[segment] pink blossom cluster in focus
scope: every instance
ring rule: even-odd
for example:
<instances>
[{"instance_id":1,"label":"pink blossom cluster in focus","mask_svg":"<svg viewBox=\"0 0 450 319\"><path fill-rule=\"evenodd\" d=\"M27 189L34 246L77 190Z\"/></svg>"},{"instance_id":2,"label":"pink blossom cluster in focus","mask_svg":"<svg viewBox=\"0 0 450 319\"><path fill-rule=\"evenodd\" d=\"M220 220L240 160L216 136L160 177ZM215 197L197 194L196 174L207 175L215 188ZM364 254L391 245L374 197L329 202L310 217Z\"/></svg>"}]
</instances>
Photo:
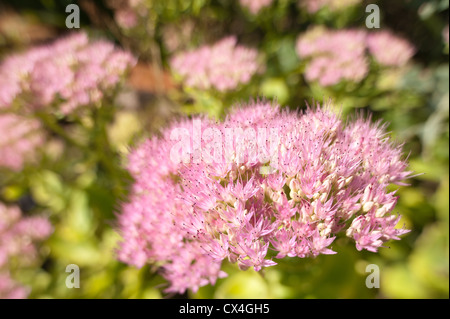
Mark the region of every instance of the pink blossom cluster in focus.
<instances>
[{"instance_id":1,"label":"pink blossom cluster in focus","mask_svg":"<svg viewBox=\"0 0 450 319\"><path fill-rule=\"evenodd\" d=\"M0 140L0 168L7 168L19 172L27 161L31 161L35 158L37 149L44 143L44 134L41 128L40 122L34 119L27 118L13 114L0 114L0 132L2 132L2 136Z\"/></svg>"},{"instance_id":2,"label":"pink blossom cluster in focus","mask_svg":"<svg viewBox=\"0 0 450 319\"><path fill-rule=\"evenodd\" d=\"M187 233L174 222L183 220L188 212L192 210L180 197L181 192L181 185L177 180L179 165L170 160L170 150L173 144L169 142L172 128L179 127L190 129L191 121L176 123L173 127L166 130L162 138L154 137L141 145L130 154L128 168L136 181L133 187L133 193L128 203L124 205L122 214L119 218L120 232L123 238L123 242L118 253L118 258L122 261L140 268L147 263L154 263L161 264L163 274L171 283L168 292L183 292L189 288L195 291L200 287L209 283L214 284L217 278L226 276L220 269L221 263L204 253L199 242L187 239Z\"/></svg>"},{"instance_id":3,"label":"pink blossom cluster in focus","mask_svg":"<svg viewBox=\"0 0 450 319\"><path fill-rule=\"evenodd\" d=\"M248 8L249 11L253 14L257 14L261 9L270 5L274 1L272 0L240 0L241 7L242 6Z\"/></svg>"},{"instance_id":4,"label":"pink blossom cluster in focus","mask_svg":"<svg viewBox=\"0 0 450 319\"><path fill-rule=\"evenodd\" d=\"M256 50L237 45L237 39L233 36L229 36L212 45L206 45L192 51L180 53L174 56L171 60L171 67L173 72L181 76L185 85L190 87L194 87L200 89L215 89L219 91L227 91L237 88L239 84L245 84L249 82L251 78L258 70L260 66L257 61L258 53Z\"/></svg>"},{"instance_id":5,"label":"pink blossom cluster in focus","mask_svg":"<svg viewBox=\"0 0 450 319\"><path fill-rule=\"evenodd\" d=\"M11 276L10 271L19 267L26 267L36 260L38 253L35 243L46 239L52 233L52 226L46 218L40 217L22 217L19 207L14 206L8 207L0 202L0 299L19 299L27 297L29 290L14 280Z\"/></svg>"},{"instance_id":6,"label":"pink blossom cluster in focus","mask_svg":"<svg viewBox=\"0 0 450 319\"><path fill-rule=\"evenodd\" d=\"M130 201L124 205L119 220L119 229L123 239L118 254L121 261L140 267L147 263L156 265L171 285L166 291L182 293L187 289L195 290L226 275L220 269L222 261L226 259L244 269L252 267L257 271L276 264L276 259L291 257L307 258L325 254L335 254L331 246L337 234L342 233L355 240L357 249L375 252L388 240L397 240L409 230L395 227L401 217L392 213L397 201L396 193L388 190L389 184L399 184L410 175L400 147L394 144L384 131L384 126L359 116L350 122L344 122L327 106L307 109L303 112L286 111L263 101L235 109L220 123L202 118L176 123L163 132L162 137L154 137L131 152L128 167L135 180ZM267 135L267 131L278 132L275 140ZM254 151L257 143L266 156ZM275 168L270 174L262 170L268 166ZM199 148L207 151L200 156L197 152ZM229 134L231 130L237 130L238 134Z\"/></svg>"},{"instance_id":7,"label":"pink blossom cluster in focus","mask_svg":"<svg viewBox=\"0 0 450 319\"><path fill-rule=\"evenodd\" d=\"M309 59L305 72L305 76L308 81L316 81L323 86L329 86L334 85L342 81L359 82L365 78L370 71L369 56L369 52L378 64L385 66L394 66L399 67L408 62L415 52L414 48L405 40L393 34L389 31L384 31L367 33L366 31L354 29L346 30L328 30L322 27L316 27L299 36L296 47L298 56L302 59Z\"/></svg>"},{"instance_id":8,"label":"pink blossom cluster in focus","mask_svg":"<svg viewBox=\"0 0 450 319\"><path fill-rule=\"evenodd\" d=\"M135 59L128 53L115 47L112 43L103 40L91 41L84 32L79 32L60 39L51 44L33 48L25 52L12 55L6 58L0 65L0 108L15 108L14 101L19 97L21 106L25 105L28 109L38 110L54 103L63 114L68 114L78 107L99 102L108 91L112 91L119 82L126 71L135 63Z\"/></svg>"},{"instance_id":9,"label":"pink blossom cluster in focus","mask_svg":"<svg viewBox=\"0 0 450 319\"><path fill-rule=\"evenodd\" d=\"M361 3L361 0L299 0L298 4L300 8L305 8L309 13L313 14L324 8L326 8L333 12L339 11L355 5Z\"/></svg>"}]
</instances>

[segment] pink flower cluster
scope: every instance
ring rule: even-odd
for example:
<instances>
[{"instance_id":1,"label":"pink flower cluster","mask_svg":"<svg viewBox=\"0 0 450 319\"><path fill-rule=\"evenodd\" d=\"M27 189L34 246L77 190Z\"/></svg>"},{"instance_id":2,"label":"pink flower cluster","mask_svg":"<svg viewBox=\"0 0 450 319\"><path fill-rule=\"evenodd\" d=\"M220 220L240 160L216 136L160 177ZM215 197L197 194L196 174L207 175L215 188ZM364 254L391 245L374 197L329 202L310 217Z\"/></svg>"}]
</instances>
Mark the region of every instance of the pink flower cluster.
<instances>
[{"instance_id":1,"label":"pink flower cluster","mask_svg":"<svg viewBox=\"0 0 450 319\"><path fill-rule=\"evenodd\" d=\"M171 61L171 67L174 72L182 77L186 86L193 87L200 89L215 89L222 92L234 89L240 84L245 84L249 82L251 78L258 70L260 66L257 61L258 53L256 50L237 45L237 40L235 36L230 36L221 40L213 45L209 46L203 46L193 51L180 53L174 56Z\"/></svg>"},{"instance_id":2,"label":"pink flower cluster","mask_svg":"<svg viewBox=\"0 0 450 319\"><path fill-rule=\"evenodd\" d=\"M130 154L129 161L129 170L135 178L135 182L130 202L123 206L123 212L119 219L120 229L123 239L118 255L120 260L138 267L141 267L147 263L154 263L161 266L164 276L172 283L169 292L183 292L189 288L195 290L199 287L209 283L214 284L216 279L225 275L220 269L221 264L203 252L199 242L187 239L187 233L175 224L175 220L184 220L187 212L193 210L178 196L182 193L181 186L177 180L178 165L169 159L171 145L170 141L170 127L161 139L155 137L144 143ZM183 122L175 125L189 128L190 122Z\"/></svg>"},{"instance_id":3,"label":"pink flower cluster","mask_svg":"<svg viewBox=\"0 0 450 319\"><path fill-rule=\"evenodd\" d=\"M272 0L240 0L241 7L242 6L248 8L248 9L252 14L256 15L261 9L270 5L274 1Z\"/></svg>"},{"instance_id":4,"label":"pink flower cluster","mask_svg":"<svg viewBox=\"0 0 450 319\"><path fill-rule=\"evenodd\" d=\"M16 171L20 171L23 167L26 161L34 159L38 148L44 143L44 134L41 128L40 122L34 119L27 118L13 114L0 114L0 132L2 132L2 137L0 140L0 168L6 168Z\"/></svg>"},{"instance_id":5,"label":"pink flower cluster","mask_svg":"<svg viewBox=\"0 0 450 319\"><path fill-rule=\"evenodd\" d=\"M308 81L318 81L321 86L331 86L343 81L360 82L366 77L370 69L368 53L370 53L379 64L385 66L402 66L414 55L415 51L413 47L405 40L394 35L390 31L385 31L369 33L363 30L330 30L320 27L316 27L305 33L300 36L297 41L297 53L301 59L310 59L305 70L305 76Z\"/></svg>"},{"instance_id":6,"label":"pink flower cluster","mask_svg":"<svg viewBox=\"0 0 450 319\"><path fill-rule=\"evenodd\" d=\"M135 179L132 195L119 217L119 228L123 238L118 254L121 261L140 267L149 262L159 268L171 284L167 291L183 293L188 288L195 290L226 275L220 270L221 262L226 259L244 269L252 267L256 270L275 265L275 259L290 257L302 258L335 253L330 246L340 232L355 240L357 250L365 249L374 252L386 242L409 232L396 227L400 217L392 213L398 197L387 189L389 183L399 184L410 175L400 147L393 144L380 124L372 124L361 116L352 122L344 122L328 107L309 108L304 112L283 111L267 103L258 102L248 106L234 109L223 122L219 123L203 118L173 124L159 137L152 138L131 152L128 167ZM243 129L244 134L230 134L230 130ZM276 138L267 135L267 130L278 132ZM200 158L196 151L200 148L207 151ZM193 122L201 120L201 129L196 128ZM180 132L185 132L190 139L180 138ZM254 150L257 144L264 156Z\"/></svg>"},{"instance_id":7,"label":"pink flower cluster","mask_svg":"<svg viewBox=\"0 0 450 319\"><path fill-rule=\"evenodd\" d=\"M408 41L393 34L389 31L378 31L380 32L369 33L367 39L367 45L370 52L374 58L380 65L387 66L403 66L408 62L415 53L415 49Z\"/></svg>"},{"instance_id":8,"label":"pink flower cluster","mask_svg":"<svg viewBox=\"0 0 450 319\"><path fill-rule=\"evenodd\" d=\"M25 267L35 261L38 254L35 242L44 240L52 233L52 227L48 220L42 217L22 217L19 207L14 206L8 207L0 202L0 299L17 299L26 298L29 292L27 288L22 286L13 279L10 272L14 270L18 267Z\"/></svg>"},{"instance_id":9,"label":"pink flower cluster","mask_svg":"<svg viewBox=\"0 0 450 319\"><path fill-rule=\"evenodd\" d=\"M313 14L324 8L326 8L333 12L339 11L341 10L360 3L362 0L300 0L298 3L300 8L305 8L309 13Z\"/></svg>"},{"instance_id":10,"label":"pink flower cluster","mask_svg":"<svg viewBox=\"0 0 450 319\"><path fill-rule=\"evenodd\" d=\"M343 80L347 81L358 82L365 78L369 70L369 61L365 54L366 46L366 33L361 30L346 30L332 31L317 27L300 36L297 42L297 52L300 58L312 58L307 67L305 72L305 76L308 81L317 81L323 86L328 86L336 84Z\"/></svg>"},{"instance_id":11,"label":"pink flower cluster","mask_svg":"<svg viewBox=\"0 0 450 319\"><path fill-rule=\"evenodd\" d=\"M68 114L78 107L99 102L106 93L113 90L119 82L124 73L135 63L135 59L128 53L119 49L115 48L113 44L102 40L90 42L86 33L79 32L58 40L51 44L33 48L25 52L9 56L0 65L0 108L14 108L16 98L21 100L15 104L25 105L29 109L34 110L56 104L63 114Z\"/></svg>"}]
</instances>

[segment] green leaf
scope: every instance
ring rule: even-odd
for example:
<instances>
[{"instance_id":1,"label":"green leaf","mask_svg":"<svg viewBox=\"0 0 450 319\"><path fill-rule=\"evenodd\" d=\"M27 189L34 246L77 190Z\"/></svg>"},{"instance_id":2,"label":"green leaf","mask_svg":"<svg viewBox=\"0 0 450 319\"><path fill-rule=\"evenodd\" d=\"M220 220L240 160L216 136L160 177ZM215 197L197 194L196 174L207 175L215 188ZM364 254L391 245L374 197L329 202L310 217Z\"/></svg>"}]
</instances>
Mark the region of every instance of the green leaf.
<instances>
[{"instance_id":1,"label":"green leaf","mask_svg":"<svg viewBox=\"0 0 450 319\"><path fill-rule=\"evenodd\" d=\"M30 178L30 186L32 195L35 201L44 207L48 207L55 213L61 212L65 207L66 203L66 199L68 192L64 185L60 176L53 172L48 170L44 170L34 173Z\"/></svg>"},{"instance_id":2,"label":"green leaf","mask_svg":"<svg viewBox=\"0 0 450 319\"><path fill-rule=\"evenodd\" d=\"M262 83L260 91L263 96L269 98L274 98L276 99L278 103L283 104L288 101L289 97L289 91L287 86L284 80L277 78L271 78L266 80Z\"/></svg>"}]
</instances>

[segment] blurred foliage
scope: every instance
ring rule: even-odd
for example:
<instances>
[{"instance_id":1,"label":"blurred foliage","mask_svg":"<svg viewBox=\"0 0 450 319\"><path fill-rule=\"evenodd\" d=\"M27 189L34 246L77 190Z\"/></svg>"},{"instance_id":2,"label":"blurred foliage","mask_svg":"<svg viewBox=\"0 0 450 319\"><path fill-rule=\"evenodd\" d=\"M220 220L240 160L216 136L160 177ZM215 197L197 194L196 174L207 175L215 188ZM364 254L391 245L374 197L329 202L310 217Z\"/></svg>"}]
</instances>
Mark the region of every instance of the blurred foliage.
<instances>
[{"instance_id":1,"label":"blurred foliage","mask_svg":"<svg viewBox=\"0 0 450 319\"><path fill-rule=\"evenodd\" d=\"M234 92L226 94L176 86L168 90L153 89L147 92L134 90L141 104L137 107L118 106L118 100L111 100L91 114L65 123L55 122L70 138L53 129L52 139L46 144L40 166L27 167L20 173L0 171L0 200L10 203L18 203L29 215L38 212L47 214L55 227L53 235L41 248L43 259L40 267L18 271L14 277L33 288L30 298L152 298L173 297L163 295L164 280L148 266L138 270L116 261L114 251L120 238L115 231L115 218L121 202L125 199L131 179L123 168L129 147L153 133L155 127L148 128L148 123L158 115L158 120L166 121L179 114L207 113L214 117L222 117L233 103L263 97L294 108L307 102L333 98L335 105L342 106L345 114L354 114L356 108L372 112L375 119L380 118L388 122L391 133L398 141L405 141L404 150L409 153L410 168L418 174L408 187L398 187L399 200L396 210L403 216L402 221L413 231L377 254L357 251L341 238L332 246L339 254L311 259L290 259L259 274L251 270L239 271L234 265L224 264L224 270L230 275L213 286L202 287L198 292L175 297L204 298L449 298L449 80L448 47L442 39L442 30L448 23L448 0L378 1L382 14L382 24L406 36L418 49L414 62L400 69L375 69L364 81L358 84L344 83L326 88L306 82L303 76L304 64L294 52L297 35L314 24L324 24L331 28L362 26L365 18L364 7L360 6L337 12L322 10L314 16L299 9L295 1L278 0L255 16L238 5L238 1L218 0L146 0L148 14L136 30L121 30L115 24L112 11L105 1L92 1L89 6L86 1L18 0L11 3L0 3L0 56L65 32L65 5L78 2L82 9L82 28L95 35L113 39L162 72L168 69L168 60L171 55L164 38L169 29L190 20L196 28L177 50L193 48L231 33L236 34L242 43L258 48L267 64L265 72L254 77L251 83ZM68 289L65 285L67 264L78 264L81 270L81 289ZM368 289L365 285L367 264L377 264L381 271L381 289ZM11 26L13 22L23 28L20 36ZM40 36L29 32L37 25L42 29ZM165 112L169 105L176 105L174 112Z\"/></svg>"}]
</instances>

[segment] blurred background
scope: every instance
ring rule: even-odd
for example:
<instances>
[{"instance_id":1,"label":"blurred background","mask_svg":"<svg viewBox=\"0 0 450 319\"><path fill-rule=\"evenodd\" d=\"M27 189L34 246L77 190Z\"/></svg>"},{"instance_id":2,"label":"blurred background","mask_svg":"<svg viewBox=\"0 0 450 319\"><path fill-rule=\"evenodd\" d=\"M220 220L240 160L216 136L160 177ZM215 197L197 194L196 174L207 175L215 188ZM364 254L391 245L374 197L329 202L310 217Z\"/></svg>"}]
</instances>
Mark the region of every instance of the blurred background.
<instances>
[{"instance_id":1,"label":"blurred background","mask_svg":"<svg viewBox=\"0 0 450 319\"><path fill-rule=\"evenodd\" d=\"M50 116L39 114L45 137L37 149L35 159L14 170L0 158L0 203L6 207L20 207L22 219L43 215L53 227L52 234L36 241L33 261L22 261L20 250L13 256L6 247L15 243L7 236L0 219L0 297L7 298L7 294L2 295L2 275L12 279L17 286L26 288L28 298L449 298L449 0L364 1L360 0L87 0L0 1L0 61L42 46L49 45L73 32L85 32L92 41L109 41L118 49L131 53L136 59L109 92L94 102L88 102L75 113L59 113L53 104ZM116 261L115 249L120 238L114 229L121 201L126 200L131 179L124 168L128 150L175 118L201 113L216 118L222 118L231 105L258 99L272 99L284 107L305 108L306 103L331 99L346 117L363 110L388 123L388 131L400 143L409 159L410 169L420 175L409 180L410 186L398 186L399 201L395 210L403 216L400 223L413 231L374 254L335 242L333 248L339 254L311 259L293 259L267 269L264 278L252 270L241 271L234 265L223 265L228 277L219 280L215 286L205 286L196 293L168 296L163 293L164 279L148 266L138 269ZM221 81L196 77L199 66L192 66L188 54L199 48L220 54L229 48L214 48L215 44L231 35L235 46L251 52L252 72L245 70L250 61L230 61L227 67L234 81L224 86ZM16 139L8 136L9 128L1 124L5 108L0 108L0 155L6 157ZM66 288L66 267L69 263L80 266L80 289ZM379 289L368 289L365 284L369 263L380 267L381 284ZM368 4L377 4L380 11L380 29L369 29L366 25ZM68 29L66 7L73 3L80 8L80 29ZM356 30L365 33L386 32L384 40L362 43L351 35ZM0 104L12 71L4 66L0 71ZM321 67L319 61L325 50L334 62ZM17 115L34 118L39 116L18 106ZM316 49L309 51L302 49L302 42ZM350 65L357 60L361 57L362 65ZM89 104L95 105L96 112L89 111ZM2 252L8 259L1 263ZM250 76L238 78L240 72Z\"/></svg>"}]
</instances>

